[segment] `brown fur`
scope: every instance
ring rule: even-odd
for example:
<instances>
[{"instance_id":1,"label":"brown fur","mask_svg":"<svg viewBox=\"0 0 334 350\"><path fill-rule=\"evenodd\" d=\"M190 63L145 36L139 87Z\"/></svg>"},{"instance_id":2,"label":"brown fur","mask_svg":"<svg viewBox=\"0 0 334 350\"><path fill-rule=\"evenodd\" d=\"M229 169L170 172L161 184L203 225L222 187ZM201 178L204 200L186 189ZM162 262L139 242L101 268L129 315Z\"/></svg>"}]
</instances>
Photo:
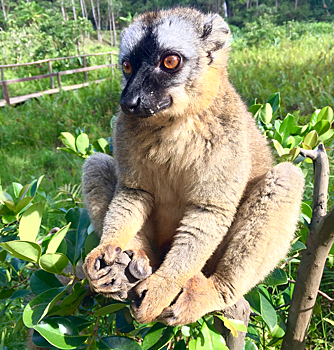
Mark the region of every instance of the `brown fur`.
<instances>
[{"instance_id":1,"label":"brown fur","mask_svg":"<svg viewBox=\"0 0 334 350\"><path fill-rule=\"evenodd\" d=\"M256 127L255 122L228 79L227 67L228 47L209 53L199 47L199 64L202 72L191 86L183 85L170 88L168 92L174 101L171 107L144 119L119 113L114 128L115 161L103 154L95 154L88 159L83 170L83 187L86 204L95 228L101 235L101 244L87 256L84 268L92 288L109 297L114 297L115 289L109 284L99 282L99 278L106 280L106 272L101 272L97 278L96 260L104 258L104 252L108 249L114 251L105 263L111 267L117 255L116 247L138 251L137 256L147 256L151 265L158 270L135 287L140 300L132 304L132 311L138 322L150 322L157 319L169 325L186 324L195 321L206 313L233 305L238 299L269 273L286 254L296 226L303 189L303 179L300 171L288 162L272 167L272 158L267 142ZM205 16L194 10L176 9L162 12L141 15L136 22L154 22L158 19L173 15L188 19L196 25L203 22ZM214 27L212 36L227 36L226 32L216 33ZM147 269L148 264L142 263L143 269ZM222 20L219 16L213 22Z\"/></svg>"}]
</instances>

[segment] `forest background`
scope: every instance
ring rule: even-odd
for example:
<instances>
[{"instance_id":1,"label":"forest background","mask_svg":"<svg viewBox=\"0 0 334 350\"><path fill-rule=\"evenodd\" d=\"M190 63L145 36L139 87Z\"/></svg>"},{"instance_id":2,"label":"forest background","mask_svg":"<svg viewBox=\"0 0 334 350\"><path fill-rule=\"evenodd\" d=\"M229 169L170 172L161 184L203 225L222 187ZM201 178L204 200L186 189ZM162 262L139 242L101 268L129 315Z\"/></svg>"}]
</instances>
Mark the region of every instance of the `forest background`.
<instances>
[{"instance_id":1,"label":"forest background","mask_svg":"<svg viewBox=\"0 0 334 350\"><path fill-rule=\"evenodd\" d=\"M6 106L0 109L0 260L0 349L25 349L26 327L35 329L34 341L41 346L51 344L60 349L107 349L126 341L125 349L210 349L210 339L224 343L214 326L218 321L211 316L187 327L164 327L159 324L139 325L132 319L127 306L100 299L86 291L82 282L79 287L63 290L53 277L63 274L63 265L69 261L74 265L97 243L83 207L80 181L83 160L94 151L112 152L112 118L117 113L121 78L119 71L106 68L89 72L89 80L106 79L103 83L78 90L29 100L17 106ZM311 163L299 157L298 147L316 149L320 141L325 143L332 175L334 170L333 133L334 81L334 0L234 0L194 1L56 0L17 1L0 0L0 65L30 62L43 59L117 50L120 32L140 12L179 5L192 6L204 11L219 12L231 26L234 39L229 64L230 79L249 107L261 130L268 138L278 161L291 160L300 166L305 176L306 186L299 228L289 256L270 277L246 296L252 307L252 315L244 349L279 349L286 330L287 317L298 266L304 249L312 215L313 172ZM308 334L307 349L334 349L334 251L333 247L327 256L320 288ZM49 89L50 80L46 79L9 85L10 97ZM38 64L27 67L5 68L5 80L48 73L47 65ZM24 256L6 243L24 238L39 252L37 256ZM53 72L82 67L82 58L57 61L53 66ZM63 77L63 84L68 85L84 82L84 73ZM102 56L86 58L88 66L110 63ZM334 182L331 174L329 184L328 207L334 206ZM43 299L44 308L39 315L35 308L39 302ZM33 225L28 218L31 214L38 216ZM59 260L48 263L49 253ZM58 233L51 230L55 227L64 227ZM66 327L69 337L59 332ZM34 230L25 236L27 226ZM57 331L55 339L49 327Z\"/></svg>"}]
</instances>

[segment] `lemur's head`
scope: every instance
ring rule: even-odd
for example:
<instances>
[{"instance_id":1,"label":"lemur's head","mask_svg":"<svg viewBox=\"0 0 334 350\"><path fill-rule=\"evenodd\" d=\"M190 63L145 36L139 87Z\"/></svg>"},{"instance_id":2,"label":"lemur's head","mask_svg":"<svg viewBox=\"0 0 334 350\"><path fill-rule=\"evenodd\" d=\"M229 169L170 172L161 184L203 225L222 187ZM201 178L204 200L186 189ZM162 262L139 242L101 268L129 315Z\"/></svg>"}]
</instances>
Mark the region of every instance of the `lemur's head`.
<instances>
[{"instance_id":1,"label":"lemur's head","mask_svg":"<svg viewBox=\"0 0 334 350\"><path fill-rule=\"evenodd\" d=\"M120 48L120 62L123 72L123 90L120 101L122 111L126 114L134 117L147 118L157 114L161 117L182 115L186 109L190 114L192 109L198 112L208 106L217 94L222 76L226 70L230 38L230 31L225 21L217 14L205 15L196 10L188 8L176 8L171 10L145 13L137 17L134 21L122 34Z\"/></svg>"}]
</instances>

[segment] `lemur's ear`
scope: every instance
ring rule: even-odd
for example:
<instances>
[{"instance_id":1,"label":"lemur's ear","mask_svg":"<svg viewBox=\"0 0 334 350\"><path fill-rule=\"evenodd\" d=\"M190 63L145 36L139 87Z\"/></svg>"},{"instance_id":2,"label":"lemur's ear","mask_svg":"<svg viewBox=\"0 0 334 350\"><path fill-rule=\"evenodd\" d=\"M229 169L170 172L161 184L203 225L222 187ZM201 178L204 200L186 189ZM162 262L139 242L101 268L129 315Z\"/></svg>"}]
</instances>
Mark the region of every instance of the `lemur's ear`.
<instances>
[{"instance_id":1,"label":"lemur's ear","mask_svg":"<svg viewBox=\"0 0 334 350\"><path fill-rule=\"evenodd\" d=\"M205 18L203 23L201 39L206 42L207 48L208 46L209 51L216 51L230 46L231 37L231 33L228 25L222 17L217 14L208 14Z\"/></svg>"}]
</instances>

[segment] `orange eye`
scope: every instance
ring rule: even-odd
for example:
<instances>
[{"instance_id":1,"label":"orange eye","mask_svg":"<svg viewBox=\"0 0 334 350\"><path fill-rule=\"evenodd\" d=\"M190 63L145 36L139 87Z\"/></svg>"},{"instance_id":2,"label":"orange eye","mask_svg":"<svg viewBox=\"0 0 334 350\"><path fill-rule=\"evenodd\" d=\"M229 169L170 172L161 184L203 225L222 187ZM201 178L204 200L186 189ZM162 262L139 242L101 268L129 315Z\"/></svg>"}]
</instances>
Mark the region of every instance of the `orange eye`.
<instances>
[{"instance_id":1,"label":"orange eye","mask_svg":"<svg viewBox=\"0 0 334 350\"><path fill-rule=\"evenodd\" d=\"M130 74L132 73L132 67L129 61L124 61L122 65L124 73L129 75Z\"/></svg>"},{"instance_id":2,"label":"orange eye","mask_svg":"<svg viewBox=\"0 0 334 350\"><path fill-rule=\"evenodd\" d=\"M180 61L180 57L176 55L169 55L164 58L163 64L165 68L170 69L174 69L179 65Z\"/></svg>"}]
</instances>

